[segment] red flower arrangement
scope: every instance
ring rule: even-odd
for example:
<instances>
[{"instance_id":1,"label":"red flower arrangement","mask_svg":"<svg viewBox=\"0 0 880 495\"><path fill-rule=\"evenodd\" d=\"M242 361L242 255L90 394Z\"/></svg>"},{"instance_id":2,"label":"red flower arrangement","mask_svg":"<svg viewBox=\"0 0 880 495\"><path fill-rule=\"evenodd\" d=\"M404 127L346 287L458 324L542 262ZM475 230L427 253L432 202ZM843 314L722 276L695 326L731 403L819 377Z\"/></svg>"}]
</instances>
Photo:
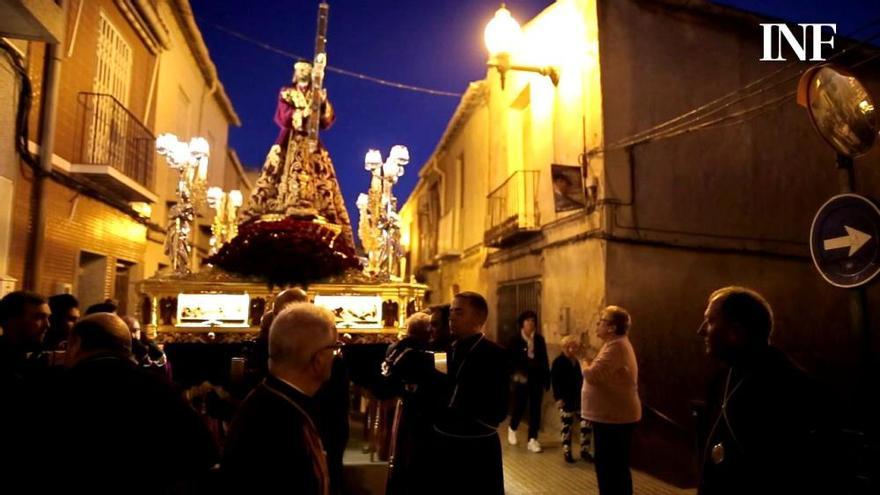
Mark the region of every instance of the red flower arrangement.
<instances>
[{"instance_id":1,"label":"red flower arrangement","mask_svg":"<svg viewBox=\"0 0 880 495\"><path fill-rule=\"evenodd\" d=\"M265 278L270 285L306 284L340 274L349 269L359 267L359 262L353 246L349 246L345 239L325 224L289 217L279 221L252 221L240 225L238 235L206 261L229 272Z\"/></svg>"}]
</instances>

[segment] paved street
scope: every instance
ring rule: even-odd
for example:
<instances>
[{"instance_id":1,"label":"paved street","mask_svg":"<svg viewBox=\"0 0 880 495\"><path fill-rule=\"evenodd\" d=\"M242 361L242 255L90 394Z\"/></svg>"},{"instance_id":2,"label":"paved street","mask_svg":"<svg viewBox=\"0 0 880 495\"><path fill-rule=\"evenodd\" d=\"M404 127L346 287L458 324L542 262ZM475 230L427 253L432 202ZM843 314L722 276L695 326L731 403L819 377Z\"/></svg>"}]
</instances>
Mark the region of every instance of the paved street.
<instances>
[{"instance_id":1,"label":"paved street","mask_svg":"<svg viewBox=\"0 0 880 495\"><path fill-rule=\"evenodd\" d=\"M560 442L548 434L542 433L539 438L544 448L544 452L535 454L528 452L524 441L525 431L519 431L520 441L516 447L508 445L505 438L502 442L506 493L510 495L571 494L599 494L593 464L582 461L572 464L564 463ZM634 485L634 493L642 495L668 495L693 494L696 490L682 490L638 471L633 471ZM507 427L503 425L499 430L506 435Z\"/></svg>"},{"instance_id":2,"label":"paved street","mask_svg":"<svg viewBox=\"0 0 880 495\"><path fill-rule=\"evenodd\" d=\"M537 455L526 451L525 432L520 431L520 444L510 447L504 438L502 444L506 495L562 495L566 494L589 495L599 494L593 464L582 461L572 464L564 463L560 443L552 434L542 433L540 437L545 451ZM352 440L345 455L347 486L351 495L383 494L387 463L370 463L369 455L362 452L358 426L353 424ZM682 490L641 472L633 471L634 483L634 493L638 495L676 495L695 494L696 490ZM498 430L506 435L507 427L504 423Z\"/></svg>"}]
</instances>

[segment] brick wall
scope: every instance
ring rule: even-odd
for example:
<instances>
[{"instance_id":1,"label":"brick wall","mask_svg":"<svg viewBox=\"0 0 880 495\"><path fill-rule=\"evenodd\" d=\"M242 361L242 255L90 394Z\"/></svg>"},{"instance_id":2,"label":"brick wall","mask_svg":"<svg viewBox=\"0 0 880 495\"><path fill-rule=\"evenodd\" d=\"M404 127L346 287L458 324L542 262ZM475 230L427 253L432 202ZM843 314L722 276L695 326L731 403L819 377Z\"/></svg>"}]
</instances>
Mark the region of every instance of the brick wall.
<instances>
[{"instance_id":1,"label":"brick wall","mask_svg":"<svg viewBox=\"0 0 880 495\"><path fill-rule=\"evenodd\" d=\"M79 92L93 92L96 71L100 16L102 12L124 38L132 50L133 61L127 109L139 120L143 119L154 65L157 58L146 47L112 0L85 1L71 55L67 57L69 46L65 46L62 55L62 62L57 113L57 130L55 138L55 153L73 163L74 155L82 139L82 109L78 98ZM32 108L30 127L32 140L38 141L37 131L39 110L42 100L45 43L31 43L29 57L29 73L34 89L34 103ZM70 45L79 2L73 2L69 11L67 40Z\"/></svg>"},{"instance_id":2,"label":"brick wall","mask_svg":"<svg viewBox=\"0 0 880 495\"><path fill-rule=\"evenodd\" d=\"M54 293L57 283L71 283L76 294L80 251L86 251L108 257L108 269L105 277L104 288L105 298L113 295L114 271L116 260L122 260L142 265L146 246L146 227L123 213L104 203L78 193L51 180L47 180L47 232L42 277L36 286L39 292L49 295ZM16 181L9 274L20 281L24 279L25 259L30 228L30 198L32 181L22 178Z\"/></svg>"}]
</instances>

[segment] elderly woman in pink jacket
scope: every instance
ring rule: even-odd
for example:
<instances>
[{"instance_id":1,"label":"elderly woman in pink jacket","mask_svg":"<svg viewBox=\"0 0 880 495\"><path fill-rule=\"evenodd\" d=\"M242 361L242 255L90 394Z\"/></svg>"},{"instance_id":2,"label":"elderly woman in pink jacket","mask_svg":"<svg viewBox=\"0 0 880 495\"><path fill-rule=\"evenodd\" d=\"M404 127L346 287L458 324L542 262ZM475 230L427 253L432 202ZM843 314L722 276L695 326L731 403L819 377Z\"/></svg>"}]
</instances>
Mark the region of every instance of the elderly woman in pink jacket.
<instances>
[{"instance_id":1,"label":"elderly woman in pink jacket","mask_svg":"<svg viewBox=\"0 0 880 495\"><path fill-rule=\"evenodd\" d=\"M635 354L627 335L631 325L631 317L625 309L617 306L608 306L601 313L596 329L597 337L604 343L593 360L585 359L581 363L584 380L582 390L582 417L593 424L594 456L600 495L631 495L633 491L629 464L630 444L633 431L641 416L641 405L638 395L638 367Z\"/></svg>"}]
</instances>

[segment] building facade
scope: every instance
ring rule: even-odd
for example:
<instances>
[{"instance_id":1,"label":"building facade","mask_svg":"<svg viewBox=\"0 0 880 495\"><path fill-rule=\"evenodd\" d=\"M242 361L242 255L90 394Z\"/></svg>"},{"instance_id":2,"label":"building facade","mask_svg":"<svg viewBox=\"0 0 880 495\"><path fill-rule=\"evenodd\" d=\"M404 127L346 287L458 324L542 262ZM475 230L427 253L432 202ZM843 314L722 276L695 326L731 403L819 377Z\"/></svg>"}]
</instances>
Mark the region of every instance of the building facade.
<instances>
[{"instance_id":1,"label":"building facade","mask_svg":"<svg viewBox=\"0 0 880 495\"><path fill-rule=\"evenodd\" d=\"M634 322L631 336L640 364L640 392L646 411L640 442L670 453L650 460L656 472L688 485L695 476L690 400L701 398L713 369L696 334L709 293L725 285L744 285L762 292L774 307L776 322L773 341L810 371L837 385L843 402L859 410L862 383L845 378L866 369L865 355L877 355L876 335L880 321L871 314L866 329L852 331L851 293L825 283L812 265L808 242L813 215L826 200L839 193L834 153L812 129L806 112L794 102L797 74L806 64L791 66L777 85L721 108L710 119L674 122L662 132L640 133L772 74L782 66L761 62L760 18L705 2L619 0L559 0L523 26L523 50L513 54L514 64L558 67L559 85L538 74L509 71L502 86L496 69L469 87L431 158L421 167L419 182L402 209L409 270L431 288L431 303L449 302L456 291L475 290L486 295L492 309L486 332L502 344L515 333L515 316L525 309L536 310L553 359L562 336L574 334L593 347L600 346L593 332L601 308L613 303L630 309ZM856 159L857 192L880 197L880 150ZM857 49L839 62L852 68L878 96L877 60ZM867 289L867 307L880 307L880 291L875 284Z\"/></svg>"},{"instance_id":2,"label":"building facade","mask_svg":"<svg viewBox=\"0 0 880 495\"><path fill-rule=\"evenodd\" d=\"M136 283L169 263L163 252L167 209L175 200L171 169L155 151L155 136L164 132L175 132L183 140L200 134L208 140L212 149L207 186L247 186L243 170L227 144L228 126L241 124L218 77L194 21L187 0L76 0L61 2L6 3L4 7L3 41L17 49L17 58L7 57L9 73L18 65L24 68L3 91L4 120L19 111L25 75L31 87L29 125L18 132L27 148L4 149L1 181L12 194L4 195L0 233L1 274L14 281L6 289L27 288L48 295L65 292L75 293L84 307L111 297L120 303L120 313L136 314ZM60 27L52 37L31 35L10 20L30 15L38 24L50 11L52 24ZM4 127L4 146L15 142L16 126ZM210 224L210 213L206 209L204 223ZM192 101L184 106L181 94ZM194 256L193 268L200 266Z\"/></svg>"}]
</instances>

